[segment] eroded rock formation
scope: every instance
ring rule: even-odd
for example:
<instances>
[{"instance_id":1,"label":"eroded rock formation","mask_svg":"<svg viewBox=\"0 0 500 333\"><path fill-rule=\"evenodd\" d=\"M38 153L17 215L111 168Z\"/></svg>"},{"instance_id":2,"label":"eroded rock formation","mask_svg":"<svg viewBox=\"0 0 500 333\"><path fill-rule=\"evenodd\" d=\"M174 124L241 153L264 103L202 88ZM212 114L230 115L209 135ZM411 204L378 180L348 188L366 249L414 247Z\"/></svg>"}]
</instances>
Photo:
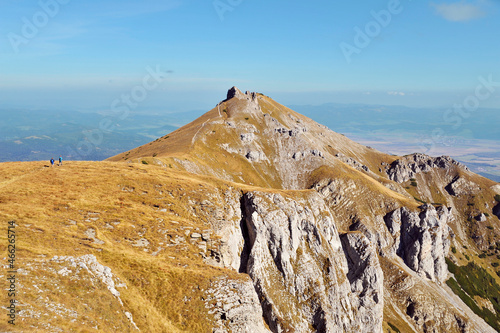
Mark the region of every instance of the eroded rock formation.
<instances>
[{"instance_id":1,"label":"eroded rock formation","mask_svg":"<svg viewBox=\"0 0 500 333\"><path fill-rule=\"evenodd\" d=\"M412 154L397 160L392 163L387 171L387 174L391 180L401 183L408 181L417 174L424 172L428 172L435 168L444 169L448 169L452 166L459 166L464 169L468 169L465 166L447 156L443 156L434 158L423 154Z\"/></svg>"},{"instance_id":2,"label":"eroded rock formation","mask_svg":"<svg viewBox=\"0 0 500 333\"><path fill-rule=\"evenodd\" d=\"M423 205L420 214L410 211L404 207L393 212L387 215L384 219L389 230L395 238L394 249L398 256L400 256L409 267L420 275L432 280L442 282L447 278L448 274L447 266L445 260L450 246L448 225L448 221L452 218L451 209L442 206L437 209L430 205Z\"/></svg>"}]
</instances>

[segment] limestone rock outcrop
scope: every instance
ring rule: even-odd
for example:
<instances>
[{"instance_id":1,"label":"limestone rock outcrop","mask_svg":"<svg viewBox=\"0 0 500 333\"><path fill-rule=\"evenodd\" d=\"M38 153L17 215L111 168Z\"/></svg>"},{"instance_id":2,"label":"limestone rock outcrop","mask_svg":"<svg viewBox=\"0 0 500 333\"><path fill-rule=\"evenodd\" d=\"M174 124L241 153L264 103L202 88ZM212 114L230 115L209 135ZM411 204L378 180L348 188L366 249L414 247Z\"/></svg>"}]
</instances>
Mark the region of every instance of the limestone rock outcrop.
<instances>
[{"instance_id":1,"label":"limestone rock outcrop","mask_svg":"<svg viewBox=\"0 0 500 333\"><path fill-rule=\"evenodd\" d=\"M409 267L418 274L431 280L444 282L448 275L448 271L445 259L448 253L450 247L448 222L452 217L451 209L442 206L436 209L430 205L423 205L420 214L411 211L404 207L386 215L384 219L389 230L395 238L394 249L398 256L400 256Z\"/></svg>"},{"instance_id":2,"label":"limestone rock outcrop","mask_svg":"<svg viewBox=\"0 0 500 333\"><path fill-rule=\"evenodd\" d=\"M361 233L348 233L341 236L341 240L348 264L349 270L347 277L351 285L351 290L354 296L351 300L353 307L358 309L358 315L363 323L369 323L370 329L374 329L373 332L382 325L382 317L378 314L383 313L384 283L384 275L377 255L377 251L373 244ZM363 332L368 332L365 327L359 327L356 331Z\"/></svg>"},{"instance_id":3,"label":"limestone rock outcrop","mask_svg":"<svg viewBox=\"0 0 500 333\"><path fill-rule=\"evenodd\" d=\"M474 194L480 191L481 189L478 185L461 177L455 177L451 183L445 188L446 190L450 195L457 196L467 195Z\"/></svg>"},{"instance_id":4,"label":"limestone rock outcrop","mask_svg":"<svg viewBox=\"0 0 500 333\"><path fill-rule=\"evenodd\" d=\"M412 154L397 160L392 163L387 171L387 174L391 180L401 183L408 181L417 174L424 172L428 172L435 168L444 169L448 169L453 166L457 166L467 170L465 166L458 162L447 156L443 156L434 158L423 154Z\"/></svg>"},{"instance_id":5,"label":"limestone rock outcrop","mask_svg":"<svg viewBox=\"0 0 500 333\"><path fill-rule=\"evenodd\" d=\"M314 193L302 201L288 199L278 194L252 192L245 195L243 199L245 208L244 217L246 229L245 236L247 256L246 271L252 279L262 304L266 321L273 332L286 332L292 328L298 332L343 332L348 331L371 332L382 332L383 308L383 277L375 250L364 236L360 233L344 235L341 241L332 215L318 194Z\"/></svg>"},{"instance_id":6,"label":"limestone rock outcrop","mask_svg":"<svg viewBox=\"0 0 500 333\"><path fill-rule=\"evenodd\" d=\"M226 279L223 278L216 281L212 284L211 288L207 290L207 296L205 300L206 306L214 317L216 324L214 329L214 333L232 332L237 333L271 333L265 326L263 319L262 309L260 306L259 300L252 283L249 279L241 281Z\"/></svg>"}]
</instances>

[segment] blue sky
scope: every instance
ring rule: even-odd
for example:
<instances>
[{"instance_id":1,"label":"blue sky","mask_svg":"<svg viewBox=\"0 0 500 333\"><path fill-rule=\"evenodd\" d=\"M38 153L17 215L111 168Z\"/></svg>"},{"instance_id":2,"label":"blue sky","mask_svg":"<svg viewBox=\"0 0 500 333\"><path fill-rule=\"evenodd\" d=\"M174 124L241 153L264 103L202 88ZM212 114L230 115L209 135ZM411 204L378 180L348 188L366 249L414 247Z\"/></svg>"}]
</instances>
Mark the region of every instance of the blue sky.
<instances>
[{"instance_id":1,"label":"blue sky","mask_svg":"<svg viewBox=\"0 0 500 333\"><path fill-rule=\"evenodd\" d=\"M440 107L463 101L464 97L473 94L481 76L499 83L491 97L481 102L484 107L500 107L500 0L450 1L416 1L402 0L353 2L317 1L205 0L93 1L58 0L24 1L0 0L0 106L33 109L107 110L115 99L141 85L149 69L160 68L164 73L162 83L148 92L146 97L138 103L135 111L179 111L209 108L223 98L227 89L234 85L246 90L262 92L285 104L356 103ZM346 50L355 51L346 56Z\"/></svg>"}]
</instances>

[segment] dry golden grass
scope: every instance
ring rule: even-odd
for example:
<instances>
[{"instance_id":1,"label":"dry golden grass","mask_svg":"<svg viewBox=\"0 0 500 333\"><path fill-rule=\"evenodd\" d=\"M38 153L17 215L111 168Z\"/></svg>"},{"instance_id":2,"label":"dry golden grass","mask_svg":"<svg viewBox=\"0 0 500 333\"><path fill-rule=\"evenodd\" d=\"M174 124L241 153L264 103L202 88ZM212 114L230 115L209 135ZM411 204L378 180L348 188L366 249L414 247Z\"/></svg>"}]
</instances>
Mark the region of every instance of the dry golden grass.
<instances>
[{"instance_id":1,"label":"dry golden grass","mask_svg":"<svg viewBox=\"0 0 500 333\"><path fill-rule=\"evenodd\" d=\"M199 248L189 243L168 247L168 239L185 234L180 227L190 227L201 230L211 228L203 219L192 218L190 199L202 200L206 194L219 189L231 187L243 192L254 191L265 191L291 198L302 197L313 190L290 191L226 182L214 177L196 175L150 164L115 162L68 162L62 167L45 168L43 162L0 164L3 180L0 186L0 221L17 220L18 252L20 267L40 261L45 262L55 256L80 256L93 253L101 264L110 267L115 275L127 284L128 289L120 289L123 309L103 285L75 284L43 269L32 273L46 278L36 286L47 291L53 303L62 304L80 314L81 318L75 323L61 319L24 319L24 327L39 327L41 331L48 331L39 324L44 321L71 331L93 332L92 327L98 327L100 331L131 330L130 324L123 315L123 311L131 312L136 323L142 330L150 332L208 332L212 326L212 318L208 316L202 298L210 282L220 276L228 276L238 280L239 275L231 271L207 266L198 254ZM37 289L24 282L26 292L21 301L43 312L46 301L37 298ZM346 167L356 180L394 197L394 194L371 178ZM150 243L146 251L132 244L145 237ZM84 233L89 229L95 230L96 238L105 242L101 245L96 243ZM1 250L5 252L6 234L0 237ZM93 306L79 300L86 297L96 301ZM56 280L59 288L50 290ZM157 257L151 254L162 247Z\"/></svg>"},{"instance_id":2,"label":"dry golden grass","mask_svg":"<svg viewBox=\"0 0 500 333\"><path fill-rule=\"evenodd\" d=\"M362 213L367 216L382 215L400 205L416 209L421 204L384 186L389 180L361 172L339 161L332 167L322 166L310 174L304 174L305 190L285 191L273 163L251 164L244 157L229 153L218 147L222 143L235 143L240 141L239 135L228 127L209 123L215 119L244 121L263 132L264 124L251 116L237 112L245 102L232 98L188 125L151 143L114 157L105 162L67 162L61 167L46 167L49 163L40 162L0 164L0 221L5 224L12 219L18 223L17 255L21 266L39 262L41 266L32 272L45 278L36 287L49 291L51 302L63 304L82 315L81 321L74 323L60 319L43 318L40 323L51 323L70 331L89 332L131 331L130 323L123 315L123 311L131 312L135 322L145 332L209 332L213 326L212 318L208 315L202 298L211 281L221 276L237 279L242 277L235 272L206 265L199 254L200 249L189 241L175 246L170 240L185 236L186 226L196 230L210 229L209 222L200 215L194 216L191 199L199 202L206 198L206 194L230 188L243 192L262 191L281 194L285 197L294 198L305 196L313 190L305 189L324 179L340 179L347 182L354 182L359 191L374 194L358 199L356 212L343 212L335 217L347 221ZM123 308L103 285L84 282L77 285L42 266L53 256L80 256L93 253L101 264L110 267L115 275L127 284L127 289L120 289ZM338 146L377 173L381 162L390 163L397 159L355 143L339 134L334 134L326 146L328 155L335 156ZM457 201L461 214L466 214L467 202L480 210L491 209L492 193L489 189L494 183L478 176L472 179L484 189L479 195ZM288 114L307 123L309 119L261 95L259 102L264 113L284 122ZM40 298L37 289L30 284L28 275L21 278L25 293L21 301L40 311L44 310L46 300ZM31 331L51 331L40 326L37 319L25 317L24 325ZM404 329L406 324L398 318L398 314L387 309L387 320ZM198 175L186 172L179 161L189 161L199 168ZM264 142L262 148L267 157L277 153L271 142ZM6 232L0 235L0 250L6 252ZM146 238L150 245L144 248L133 245ZM93 230L96 238L105 244L96 243L88 233L89 229ZM95 300L93 307L79 300L84 298ZM500 222L491 220L495 228L499 230ZM59 289L54 288L51 281L58 281ZM3 321L0 330L9 330ZM224 171L232 181L224 180ZM0 299L5 304L6 293Z\"/></svg>"},{"instance_id":3,"label":"dry golden grass","mask_svg":"<svg viewBox=\"0 0 500 333\"><path fill-rule=\"evenodd\" d=\"M3 178L0 187L0 219L5 226L9 220L17 221L17 256L20 266L56 256L79 256L87 254L94 254L100 263L111 268L113 273L127 284L128 288L120 290L125 308L111 302L114 298L103 286L71 285L44 271L39 271L39 275L45 275L48 280L37 287L51 289L51 278L60 282L61 289L50 292L53 302L63 304L81 314L84 323L94 323L103 331L116 331L113 327L119 325L121 331L127 331L129 323L115 311L130 311L139 327L148 332L208 332L212 326L211 318L207 314L202 298L211 280L221 276L239 277L236 273L205 265L198 254L199 249L189 242L179 246L168 246L168 237L183 236L183 230L179 226L190 226L202 230L208 228L205 221L194 219L186 209L190 206L186 195L203 186L209 190L221 181L214 178L206 179L183 172L166 171L162 168L150 165L104 162L67 162L63 167L45 168L43 162L0 164L0 173ZM24 287L27 294L18 301L30 304L36 309L43 310L45 301L37 298L36 290L25 280ZM62 323L60 319L45 319L53 324L72 331L95 331L90 326L77 329L70 322ZM87 289L93 292L87 296L96 302L93 308L76 301ZM97 238L105 242L101 246L84 234L89 228L94 229ZM132 244L142 238L146 238L150 244L147 251ZM0 238L0 250L5 253L7 241L5 231ZM22 325L37 325L36 320L25 319ZM157 257L150 254L162 247ZM110 325L109 318L121 319ZM160 212L159 208L165 208L168 212ZM7 295L2 293L2 302Z\"/></svg>"},{"instance_id":4,"label":"dry golden grass","mask_svg":"<svg viewBox=\"0 0 500 333\"><path fill-rule=\"evenodd\" d=\"M325 166L323 166L312 172L309 178L309 186L310 186L324 179L341 179L352 180L371 191L378 196L384 196L387 201L393 200L399 203L399 205L417 209L418 206L414 200L412 200L407 197L388 188L378 181L362 172L359 171L345 164L339 164L336 168ZM367 198L368 201L373 198Z\"/></svg>"},{"instance_id":5,"label":"dry golden grass","mask_svg":"<svg viewBox=\"0 0 500 333\"><path fill-rule=\"evenodd\" d=\"M122 161L150 157L173 157L183 157L191 150L193 137L202 129L207 121L218 116L218 109L220 109L222 114L222 106L219 108L215 108L188 124L179 129L152 142L115 156L108 159L110 161Z\"/></svg>"},{"instance_id":6,"label":"dry golden grass","mask_svg":"<svg viewBox=\"0 0 500 333\"><path fill-rule=\"evenodd\" d=\"M243 184L269 188L283 188L283 180L277 170L277 166L273 164L273 156L280 154L277 150L282 143L277 142L277 137L259 141L259 146L264 155L269 157L269 162L251 163L241 154L230 153L221 148L221 144L227 144L232 148L242 148L239 132L224 124L228 120L240 126L253 126L258 133L263 133L269 129L261 115L250 112L240 112L247 107L248 102L244 99L233 98L224 102L191 123L165 136L147 144L109 159L111 161L128 161L152 163L156 160L175 169L186 170L190 168L180 164L179 160L195 166L196 173L206 175L215 175L221 178ZM396 158L361 145L340 134L328 132L328 139L320 139L312 145L328 154L331 160L336 153L341 152L356 159L367 166L379 176L384 174L378 171L382 162L389 163L393 162ZM322 134L327 131L312 120L286 107L263 95L258 95L258 102L263 114L269 115L283 124L295 123L292 119L307 125L311 133ZM298 175L299 182L305 182L302 175Z\"/></svg>"}]
</instances>

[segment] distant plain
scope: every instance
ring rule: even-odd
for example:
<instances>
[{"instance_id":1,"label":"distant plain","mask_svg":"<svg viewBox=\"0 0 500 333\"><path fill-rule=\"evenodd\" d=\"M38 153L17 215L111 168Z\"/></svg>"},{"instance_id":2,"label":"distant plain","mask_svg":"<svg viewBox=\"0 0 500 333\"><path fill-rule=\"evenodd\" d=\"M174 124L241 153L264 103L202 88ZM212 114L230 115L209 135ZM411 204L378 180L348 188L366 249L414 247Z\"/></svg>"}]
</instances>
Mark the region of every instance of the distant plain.
<instances>
[{"instance_id":1,"label":"distant plain","mask_svg":"<svg viewBox=\"0 0 500 333\"><path fill-rule=\"evenodd\" d=\"M464 163L475 172L496 181L500 181L500 132L497 127L500 122L500 115L496 109L479 109L467 119L446 109L414 108L395 106L340 104L331 103L319 105L288 105L294 110L307 116L356 141L384 152L396 155L402 155L419 152L433 156L448 155ZM62 155L68 160L101 160L149 142L169 133L195 119L205 112L201 110L175 113L147 112L130 114L125 117L119 117L104 113L95 112L14 110L4 109L0 113L1 121L0 126L0 162L45 160ZM111 131L103 131L100 125L102 120L107 120L111 125Z\"/></svg>"}]
</instances>

